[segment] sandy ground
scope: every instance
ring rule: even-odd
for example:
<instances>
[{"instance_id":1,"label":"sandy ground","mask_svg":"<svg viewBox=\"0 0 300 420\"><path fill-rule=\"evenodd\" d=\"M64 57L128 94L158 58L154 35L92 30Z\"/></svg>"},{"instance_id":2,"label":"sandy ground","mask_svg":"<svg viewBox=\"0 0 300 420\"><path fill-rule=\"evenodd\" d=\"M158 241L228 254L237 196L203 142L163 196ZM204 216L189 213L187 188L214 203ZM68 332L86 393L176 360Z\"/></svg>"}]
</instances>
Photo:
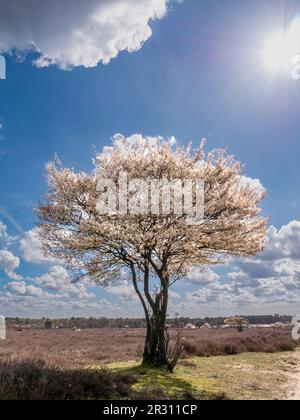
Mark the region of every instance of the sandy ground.
<instances>
[{"instance_id":1,"label":"sandy ground","mask_svg":"<svg viewBox=\"0 0 300 420\"><path fill-rule=\"evenodd\" d=\"M295 357L295 360L297 363L295 367L295 372L290 374L290 381L288 387L288 400L300 400L300 352L299 349Z\"/></svg>"}]
</instances>

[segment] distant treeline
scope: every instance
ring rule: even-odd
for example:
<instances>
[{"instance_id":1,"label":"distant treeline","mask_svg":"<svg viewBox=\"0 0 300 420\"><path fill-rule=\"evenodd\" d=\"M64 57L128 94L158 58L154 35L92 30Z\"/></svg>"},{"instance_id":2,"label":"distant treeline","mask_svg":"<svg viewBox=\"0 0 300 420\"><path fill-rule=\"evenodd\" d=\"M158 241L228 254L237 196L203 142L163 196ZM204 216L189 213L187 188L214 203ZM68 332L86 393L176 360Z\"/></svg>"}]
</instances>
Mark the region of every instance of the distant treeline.
<instances>
[{"instance_id":1,"label":"distant treeline","mask_svg":"<svg viewBox=\"0 0 300 420\"><path fill-rule=\"evenodd\" d=\"M77 318L73 317L68 319L54 319L44 318L40 319L18 318L7 318L6 320L8 328L61 328L76 328L80 329L107 328L144 328L146 324L144 319L136 318L103 318ZM186 317L180 317L178 318L172 318L168 319L168 325L172 327L177 326L184 326L187 324L192 324L198 327L208 324L212 326L220 326L224 325L225 317L190 318ZM277 315L264 315L242 316L250 322L250 324L265 325L273 324L278 322L288 324L292 322L292 317L290 316L275 314Z\"/></svg>"}]
</instances>

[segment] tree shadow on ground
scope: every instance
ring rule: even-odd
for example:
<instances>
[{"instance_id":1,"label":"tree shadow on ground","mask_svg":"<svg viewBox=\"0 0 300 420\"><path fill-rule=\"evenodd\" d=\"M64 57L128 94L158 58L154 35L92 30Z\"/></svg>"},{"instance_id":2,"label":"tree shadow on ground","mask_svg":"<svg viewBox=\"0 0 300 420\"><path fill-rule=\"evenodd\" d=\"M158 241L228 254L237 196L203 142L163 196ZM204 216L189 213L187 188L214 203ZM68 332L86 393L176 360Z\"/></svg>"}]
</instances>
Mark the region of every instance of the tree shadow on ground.
<instances>
[{"instance_id":1,"label":"tree shadow on ground","mask_svg":"<svg viewBox=\"0 0 300 420\"><path fill-rule=\"evenodd\" d=\"M128 375L135 379L134 384L132 388L134 399L168 399L211 400L223 400L228 399L225 394L221 393L197 389L190 381L181 377L175 373L169 373L165 367L155 368L134 363L128 363L124 365L118 364L113 364L109 365L113 372L119 374L127 376Z\"/></svg>"}]
</instances>

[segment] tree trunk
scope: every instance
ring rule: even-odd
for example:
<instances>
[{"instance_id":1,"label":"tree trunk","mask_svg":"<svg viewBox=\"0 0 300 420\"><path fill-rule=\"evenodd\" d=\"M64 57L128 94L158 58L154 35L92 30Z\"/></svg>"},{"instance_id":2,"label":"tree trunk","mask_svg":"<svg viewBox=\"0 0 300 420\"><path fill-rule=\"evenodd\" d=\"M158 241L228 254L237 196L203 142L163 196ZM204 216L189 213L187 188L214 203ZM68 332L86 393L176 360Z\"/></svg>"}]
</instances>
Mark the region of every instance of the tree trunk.
<instances>
[{"instance_id":1,"label":"tree trunk","mask_svg":"<svg viewBox=\"0 0 300 420\"><path fill-rule=\"evenodd\" d=\"M144 288L145 295L151 311L151 316L150 314L145 301L138 287L136 271L133 262L131 262L130 267L131 267L133 284L136 292L142 304L146 318L147 326L143 358L143 364L155 366L168 366L167 346L165 336L165 331L167 314L168 298L168 292L169 282L167 276L164 276L163 273L159 274L161 282L161 291L156 296L154 301L149 292L149 270L147 266L145 267Z\"/></svg>"},{"instance_id":2,"label":"tree trunk","mask_svg":"<svg viewBox=\"0 0 300 420\"><path fill-rule=\"evenodd\" d=\"M152 316L147 324L147 330L143 358L143 364L155 366L167 366L168 362L165 336L165 332L167 312L168 296L168 292L167 287L165 290L156 296L155 305Z\"/></svg>"},{"instance_id":3,"label":"tree trunk","mask_svg":"<svg viewBox=\"0 0 300 420\"><path fill-rule=\"evenodd\" d=\"M164 327L161 322L159 326L155 323L157 325L148 326L147 329L143 358L143 364L146 364L156 366L160 366L167 365L168 361L167 358L165 340L164 331Z\"/></svg>"}]
</instances>

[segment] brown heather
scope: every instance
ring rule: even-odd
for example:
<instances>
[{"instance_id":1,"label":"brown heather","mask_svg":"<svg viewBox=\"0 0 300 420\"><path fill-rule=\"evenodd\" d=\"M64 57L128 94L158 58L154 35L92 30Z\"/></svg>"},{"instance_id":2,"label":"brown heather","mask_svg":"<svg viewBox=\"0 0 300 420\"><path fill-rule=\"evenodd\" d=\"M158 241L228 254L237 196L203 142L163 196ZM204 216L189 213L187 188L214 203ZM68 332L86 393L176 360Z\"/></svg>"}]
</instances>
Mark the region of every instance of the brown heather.
<instances>
[{"instance_id":1,"label":"brown heather","mask_svg":"<svg viewBox=\"0 0 300 420\"><path fill-rule=\"evenodd\" d=\"M41 360L45 362L47 367L67 369L81 368L93 365L100 365L112 362L141 360L145 333L144 329L118 329L90 329L77 332L68 329L48 330L25 330L18 332L14 330L9 330L7 340L0 342L0 362L8 358L13 361L36 360ZM206 331L202 330L183 330L183 340L185 348L185 355L190 354L207 357L219 355L234 354L245 352L265 352L288 351L295 349L297 343L292 340L290 328L281 329L264 328L260 329L249 329L241 333L233 329L224 330L220 329Z\"/></svg>"}]
</instances>

